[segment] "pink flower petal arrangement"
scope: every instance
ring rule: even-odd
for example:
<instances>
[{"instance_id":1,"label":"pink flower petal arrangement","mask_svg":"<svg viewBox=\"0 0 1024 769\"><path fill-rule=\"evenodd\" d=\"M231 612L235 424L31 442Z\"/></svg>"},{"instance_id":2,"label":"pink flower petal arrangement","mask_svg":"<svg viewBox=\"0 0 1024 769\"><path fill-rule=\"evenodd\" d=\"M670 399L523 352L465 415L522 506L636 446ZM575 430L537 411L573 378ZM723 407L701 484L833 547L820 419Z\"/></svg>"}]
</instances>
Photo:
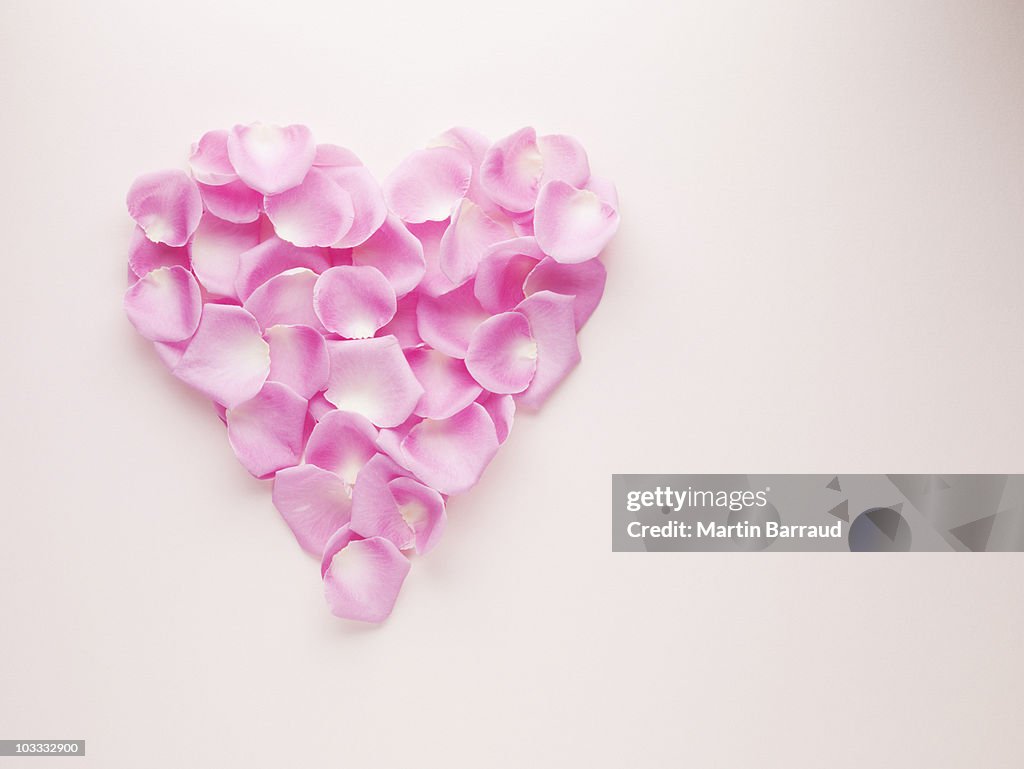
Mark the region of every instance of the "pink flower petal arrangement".
<instances>
[{"instance_id":1,"label":"pink flower petal arrangement","mask_svg":"<svg viewBox=\"0 0 1024 769\"><path fill-rule=\"evenodd\" d=\"M408 555L427 553L445 529L447 498L473 487L510 432L516 407L539 408L580 360L577 335L603 296L606 272L598 257L619 226L615 186L591 174L587 154L575 139L562 135L539 136L527 127L493 143L473 130L455 127L404 159L381 186L351 150L316 142L307 127L257 124L207 132L191 149L190 172L171 170L142 175L130 186L126 205L137 226L129 247L129 266L136 279L123 298L127 317L176 376L213 400L226 426L228 439L241 464L256 478L273 480L272 500L302 548L319 559L329 609L340 617L377 623L389 616L411 565Z\"/></svg>"}]
</instances>

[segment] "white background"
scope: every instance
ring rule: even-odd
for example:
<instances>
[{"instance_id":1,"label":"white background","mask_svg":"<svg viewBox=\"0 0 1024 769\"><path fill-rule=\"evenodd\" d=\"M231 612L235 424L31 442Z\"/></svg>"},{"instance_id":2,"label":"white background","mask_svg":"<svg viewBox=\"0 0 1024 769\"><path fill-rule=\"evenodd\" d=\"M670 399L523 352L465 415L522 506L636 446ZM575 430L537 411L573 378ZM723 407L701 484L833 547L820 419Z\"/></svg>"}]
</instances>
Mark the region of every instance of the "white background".
<instances>
[{"instance_id":1,"label":"white background","mask_svg":"<svg viewBox=\"0 0 1024 769\"><path fill-rule=\"evenodd\" d=\"M464 2L48 2L7 0L0 10L3 280L0 300L3 506L0 527L0 738L86 738L85 767L803 767L1020 767L1024 567L1021 555L764 555L611 554L611 472L1024 472L1024 5L1017 2ZM618 182L624 223L609 253L606 299L581 336L583 362L539 416L524 416L477 489L451 502L447 540L413 568L392 619L377 629L334 620L324 607L317 564L301 553L272 507L268 484L252 480L235 460L211 406L171 378L121 314L129 224L122 198L135 174L184 163L190 143L206 129L255 120L309 123L318 138L353 147L381 179L404 155L454 123L501 136L525 124L580 137L596 171Z\"/></svg>"}]
</instances>

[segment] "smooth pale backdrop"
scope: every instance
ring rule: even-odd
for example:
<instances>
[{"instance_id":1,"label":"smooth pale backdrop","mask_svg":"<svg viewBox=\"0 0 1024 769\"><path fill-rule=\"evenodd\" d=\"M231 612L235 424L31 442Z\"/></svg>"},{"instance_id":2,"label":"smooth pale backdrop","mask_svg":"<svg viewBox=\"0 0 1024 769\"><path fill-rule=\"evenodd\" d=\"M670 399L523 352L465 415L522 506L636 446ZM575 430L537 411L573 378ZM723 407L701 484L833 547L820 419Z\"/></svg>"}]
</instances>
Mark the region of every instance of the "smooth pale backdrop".
<instances>
[{"instance_id":1,"label":"smooth pale backdrop","mask_svg":"<svg viewBox=\"0 0 1024 769\"><path fill-rule=\"evenodd\" d=\"M614 472L1024 472L1024 5L1017 2L464 2L423 3L95 2L6 1L0 9L3 295L0 303L4 502L0 532L0 738L87 739L86 767L666 767L1020 767L1024 564L1020 555L617 555L610 552L610 475ZM255 120L309 123L318 138L353 147L379 177L449 124L468 124L497 137L526 124L576 135L621 193L623 226L609 254L605 301L582 334L583 362L539 416L523 416L479 487L451 502L448 536L436 551L416 563L393 617L379 629L340 622L326 612L316 563L301 553L272 507L268 485L250 479L234 458L212 407L169 376L121 314L129 223L122 197L136 173L184 164L190 142L207 129ZM44 767L62 759L0 759L0 765Z\"/></svg>"}]
</instances>

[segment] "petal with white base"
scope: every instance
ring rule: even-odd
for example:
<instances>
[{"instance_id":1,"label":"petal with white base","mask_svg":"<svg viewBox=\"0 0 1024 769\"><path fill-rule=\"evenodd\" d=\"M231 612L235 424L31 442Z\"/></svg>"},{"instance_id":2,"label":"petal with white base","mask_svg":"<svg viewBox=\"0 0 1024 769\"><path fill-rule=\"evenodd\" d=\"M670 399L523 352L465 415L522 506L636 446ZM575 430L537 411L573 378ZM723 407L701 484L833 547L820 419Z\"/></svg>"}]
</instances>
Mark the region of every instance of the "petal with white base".
<instances>
[{"instance_id":1,"label":"petal with white base","mask_svg":"<svg viewBox=\"0 0 1024 769\"><path fill-rule=\"evenodd\" d=\"M169 170L140 175L129 188L126 201L129 214L144 231L150 240L176 247L184 246L198 227L202 213L202 199L197 185L183 170Z\"/></svg>"},{"instance_id":2,"label":"petal with white base","mask_svg":"<svg viewBox=\"0 0 1024 769\"><path fill-rule=\"evenodd\" d=\"M619 224L619 215L611 205L605 202L595 193L586 189L577 189L564 182L552 180L542 188L538 197L534 220L535 237L540 248L548 255L560 263L579 263L598 256L616 232Z\"/></svg>"},{"instance_id":3,"label":"petal with white base","mask_svg":"<svg viewBox=\"0 0 1024 769\"><path fill-rule=\"evenodd\" d=\"M197 331L173 370L176 376L229 409L254 397L264 385L270 370L269 346L263 338L258 322L248 311L238 306L207 304L204 308Z\"/></svg>"},{"instance_id":4,"label":"petal with white base","mask_svg":"<svg viewBox=\"0 0 1024 769\"><path fill-rule=\"evenodd\" d=\"M332 613L343 618L367 622L382 622L390 615L411 565L409 561L390 540L380 537L357 539L345 534L334 541L349 540L325 561L324 578L325 596Z\"/></svg>"},{"instance_id":5,"label":"petal with white base","mask_svg":"<svg viewBox=\"0 0 1024 769\"><path fill-rule=\"evenodd\" d=\"M388 280L377 268L366 266L337 266L327 270L317 279L313 294L313 305L317 315L326 329L349 339L359 339L371 337L392 319L397 309L397 302L395 292Z\"/></svg>"},{"instance_id":6,"label":"petal with white base","mask_svg":"<svg viewBox=\"0 0 1024 769\"><path fill-rule=\"evenodd\" d=\"M226 147L229 160L239 177L250 187L265 195L275 195L300 184L312 166L316 151L316 146L311 133L307 127L302 125L278 126L255 123L249 126L236 125L227 136Z\"/></svg>"},{"instance_id":7,"label":"petal with white base","mask_svg":"<svg viewBox=\"0 0 1024 769\"><path fill-rule=\"evenodd\" d=\"M403 220L410 223L444 220L451 216L460 200L466 195L472 174L471 162L459 151L450 147L435 147L417 151L406 157L384 182L383 191L388 207Z\"/></svg>"},{"instance_id":8,"label":"petal with white base","mask_svg":"<svg viewBox=\"0 0 1024 769\"><path fill-rule=\"evenodd\" d=\"M192 146L189 163L193 176L198 183L213 186L224 185L238 178L228 156L227 147L228 130L220 129L207 132Z\"/></svg>"},{"instance_id":9,"label":"petal with white base","mask_svg":"<svg viewBox=\"0 0 1024 769\"><path fill-rule=\"evenodd\" d=\"M518 312L508 312L492 316L481 324L474 332L469 344L465 361L469 373L484 389L497 394L512 394L524 391L533 379L538 366L538 345L531 335L530 325L526 316Z\"/></svg>"},{"instance_id":10,"label":"petal with white base","mask_svg":"<svg viewBox=\"0 0 1024 769\"><path fill-rule=\"evenodd\" d=\"M393 335L362 340L329 341L328 346L331 368L325 397L340 409L361 414L378 427L394 427L405 421L412 413L424 391L408 364L398 341Z\"/></svg>"},{"instance_id":11,"label":"petal with white base","mask_svg":"<svg viewBox=\"0 0 1024 769\"><path fill-rule=\"evenodd\" d=\"M268 217L273 224L278 237L300 247L326 247L335 244L349 232L355 219L355 211L352 197L349 192L335 183L325 170L312 167L300 184L278 194L265 196L264 205Z\"/></svg>"}]
</instances>

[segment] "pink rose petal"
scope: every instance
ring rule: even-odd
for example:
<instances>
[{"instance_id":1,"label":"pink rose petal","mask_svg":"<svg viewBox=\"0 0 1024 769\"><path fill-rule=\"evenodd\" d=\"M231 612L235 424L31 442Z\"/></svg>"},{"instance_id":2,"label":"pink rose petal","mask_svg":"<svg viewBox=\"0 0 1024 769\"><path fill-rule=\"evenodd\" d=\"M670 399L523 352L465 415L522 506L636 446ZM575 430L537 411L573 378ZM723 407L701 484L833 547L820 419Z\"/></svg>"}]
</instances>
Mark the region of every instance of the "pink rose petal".
<instances>
[{"instance_id":1,"label":"pink rose petal","mask_svg":"<svg viewBox=\"0 0 1024 769\"><path fill-rule=\"evenodd\" d=\"M228 222L207 213L203 217L195 233L191 248L191 267L201 285L212 295L230 299L236 299L235 281L242 253L254 247L259 242L259 223L239 224Z\"/></svg>"},{"instance_id":2,"label":"pink rose petal","mask_svg":"<svg viewBox=\"0 0 1024 769\"><path fill-rule=\"evenodd\" d=\"M490 317L475 330L470 341L465 361L467 369L474 379L488 391L499 394L511 394L523 392L530 384L538 367L538 345L531 335L530 325L525 315L518 312L507 312Z\"/></svg>"},{"instance_id":3,"label":"pink rose petal","mask_svg":"<svg viewBox=\"0 0 1024 769\"><path fill-rule=\"evenodd\" d=\"M199 286L190 272L180 265L152 270L133 284L127 291L124 298L124 308L131 323L142 336L149 340L163 342L176 342L189 339L197 329L202 311L202 300Z\"/></svg>"},{"instance_id":4,"label":"pink rose petal","mask_svg":"<svg viewBox=\"0 0 1024 769\"><path fill-rule=\"evenodd\" d=\"M128 262L131 270L137 277L142 277L152 270L163 267L180 266L188 269L190 265L189 246L175 247L160 243L156 243L148 239L141 227L136 226L132 234L129 245Z\"/></svg>"},{"instance_id":5,"label":"pink rose petal","mask_svg":"<svg viewBox=\"0 0 1024 769\"><path fill-rule=\"evenodd\" d=\"M526 127L494 143L485 154L480 171L483 188L497 204L511 212L523 212L532 209L537 198L543 171L543 158L537 144L536 133L533 128Z\"/></svg>"},{"instance_id":6,"label":"pink rose petal","mask_svg":"<svg viewBox=\"0 0 1024 769\"><path fill-rule=\"evenodd\" d=\"M399 514L414 534L412 545L417 553L422 555L433 549L442 536L447 522L444 498L437 491L410 478L402 477L389 482L387 487L395 501Z\"/></svg>"},{"instance_id":7,"label":"pink rose petal","mask_svg":"<svg viewBox=\"0 0 1024 769\"><path fill-rule=\"evenodd\" d=\"M327 559L325 554L324 586L326 599L333 614L343 618L368 622L381 622L390 615L411 565L408 560L393 543L384 538L354 539L347 533L341 536L349 540Z\"/></svg>"},{"instance_id":8,"label":"pink rose petal","mask_svg":"<svg viewBox=\"0 0 1024 769\"><path fill-rule=\"evenodd\" d=\"M545 185L538 196L534 220L534 226L537 243L544 252L556 261L563 263L577 263L596 257L607 244L618 229L619 216L614 208L600 199L597 194L586 189L580 190L562 181L552 181Z\"/></svg>"},{"instance_id":9,"label":"pink rose petal","mask_svg":"<svg viewBox=\"0 0 1024 769\"><path fill-rule=\"evenodd\" d=\"M442 271L440 263L440 242L450 223L447 219L440 222L431 222L407 225L410 232L420 241L423 251L425 266L425 273L418 286L419 293L424 295L437 297L447 293L458 287Z\"/></svg>"},{"instance_id":10,"label":"pink rose petal","mask_svg":"<svg viewBox=\"0 0 1024 769\"><path fill-rule=\"evenodd\" d=\"M366 464L359 474L353 489L351 529L364 537L378 536L387 538L400 549L408 549L414 546L415 534L402 515L397 503L387 484L408 474L389 458L377 452Z\"/></svg>"},{"instance_id":11,"label":"pink rose petal","mask_svg":"<svg viewBox=\"0 0 1024 769\"><path fill-rule=\"evenodd\" d=\"M282 469L274 476L272 497L274 504L293 533L300 546L309 553L320 558L331 536L339 529L349 523L351 515L351 505L350 490L347 484L335 474L309 464Z\"/></svg>"},{"instance_id":12,"label":"pink rose petal","mask_svg":"<svg viewBox=\"0 0 1024 769\"><path fill-rule=\"evenodd\" d=\"M185 245L199 224L202 213L202 200L197 184L182 170L169 170L144 174L135 180L128 191L126 203L130 215L152 241L178 247Z\"/></svg>"},{"instance_id":13,"label":"pink rose petal","mask_svg":"<svg viewBox=\"0 0 1024 769\"><path fill-rule=\"evenodd\" d=\"M406 357L413 372L425 390L414 411L417 416L439 419L447 418L460 411L479 396L481 388L467 370L466 365L462 360L450 357L436 350L422 348L407 350Z\"/></svg>"},{"instance_id":14,"label":"pink rose petal","mask_svg":"<svg viewBox=\"0 0 1024 769\"><path fill-rule=\"evenodd\" d=\"M180 361L191 340L185 340L178 342L154 342L153 345L156 352L161 361L169 370L173 371Z\"/></svg>"},{"instance_id":15,"label":"pink rose petal","mask_svg":"<svg viewBox=\"0 0 1024 769\"><path fill-rule=\"evenodd\" d=\"M329 384L324 396L340 409L360 413L378 427L393 427L405 421L412 413L424 391L412 371L396 338L391 336L370 339L327 342L331 365Z\"/></svg>"},{"instance_id":16,"label":"pink rose petal","mask_svg":"<svg viewBox=\"0 0 1024 769\"><path fill-rule=\"evenodd\" d=\"M233 181L238 178L228 156L227 147L228 131L221 129L207 132L202 136L198 142L193 144L189 159L189 163L193 176L198 183L213 186L223 185Z\"/></svg>"},{"instance_id":17,"label":"pink rose petal","mask_svg":"<svg viewBox=\"0 0 1024 769\"><path fill-rule=\"evenodd\" d=\"M480 207L468 199L463 199L455 213L448 228L440 241L439 264L442 271L454 285L460 285L476 273L477 267L487 250L496 244L512 237L513 233L487 215Z\"/></svg>"},{"instance_id":18,"label":"pink rose petal","mask_svg":"<svg viewBox=\"0 0 1024 769\"><path fill-rule=\"evenodd\" d=\"M258 219L261 212L263 197L260 193L250 188L240 181L235 180L216 186L198 184L206 211L225 221L236 223L245 223L254 222Z\"/></svg>"},{"instance_id":19,"label":"pink rose petal","mask_svg":"<svg viewBox=\"0 0 1024 769\"><path fill-rule=\"evenodd\" d=\"M355 219L353 199L347 191L334 182L325 170L312 167L301 183L278 194L265 196L264 204L268 217L273 224L278 237L300 247L331 246L348 233Z\"/></svg>"},{"instance_id":20,"label":"pink rose petal","mask_svg":"<svg viewBox=\"0 0 1024 769\"><path fill-rule=\"evenodd\" d=\"M602 177L591 176L585 187L596 194L605 203L618 211L619 205L619 201L617 191L615 185L609 180Z\"/></svg>"},{"instance_id":21,"label":"pink rose petal","mask_svg":"<svg viewBox=\"0 0 1024 769\"><path fill-rule=\"evenodd\" d=\"M335 409L322 416L310 436L306 449L306 462L317 466L336 474L349 485L354 485L362 468L377 452L376 446L378 431L366 418L358 414Z\"/></svg>"},{"instance_id":22,"label":"pink rose petal","mask_svg":"<svg viewBox=\"0 0 1024 769\"><path fill-rule=\"evenodd\" d=\"M304 325L309 326L323 333L323 327L314 310L313 303L313 293L318 277L313 271L303 268L296 268L277 275L258 287L242 304L258 321L264 330L276 325Z\"/></svg>"},{"instance_id":23,"label":"pink rose petal","mask_svg":"<svg viewBox=\"0 0 1024 769\"><path fill-rule=\"evenodd\" d=\"M397 297L405 296L416 287L424 276L426 268L423 245L406 227L402 221L394 214L388 214L380 228L363 243L352 249L352 265L374 267L384 274L392 286Z\"/></svg>"},{"instance_id":24,"label":"pink rose petal","mask_svg":"<svg viewBox=\"0 0 1024 769\"><path fill-rule=\"evenodd\" d=\"M419 346L423 344L418 332L416 310L418 299L418 293L411 293L398 300L396 312L391 321L380 329L378 336L394 335L404 350Z\"/></svg>"},{"instance_id":25,"label":"pink rose petal","mask_svg":"<svg viewBox=\"0 0 1024 769\"><path fill-rule=\"evenodd\" d=\"M350 524L346 524L333 533L329 538L324 548L321 558L321 577L325 576L332 560L334 556L343 549L351 542L365 539L350 528Z\"/></svg>"},{"instance_id":26,"label":"pink rose petal","mask_svg":"<svg viewBox=\"0 0 1024 769\"><path fill-rule=\"evenodd\" d=\"M403 470L388 458L378 454L369 462L357 481L353 494L351 529L365 537L385 537L401 550L413 549L422 554L432 548L439 540L446 522L444 500L438 492L407 476Z\"/></svg>"},{"instance_id":27,"label":"pink rose petal","mask_svg":"<svg viewBox=\"0 0 1024 769\"><path fill-rule=\"evenodd\" d=\"M474 129L462 126L455 126L442 133L428 143L428 147L448 146L458 150L469 159L474 169L478 167L491 144L488 138Z\"/></svg>"},{"instance_id":28,"label":"pink rose petal","mask_svg":"<svg viewBox=\"0 0 1024 769\"><path fill-rule=\"evenodd\" d=\"M264 340L257 320L244 309L238 306L206 304L196 332L173 372L179 378L226 407L232 407L253 398L262 388L270 370L269 346Z\"/></svg>"},{"instance_id":29,"label":"pink rose petal","mask_svg":"<svg viewBox=\"0 0 1024 769\"><path fill-rule=\"evenodd\" d=\"M529 221L513 222L513 230L517 237L533 237L535 233L534 230L532 217Z\"/></svg>"},{"instance_id":30,"label":"pink rose petal","mask_svg":"<svg viewBox=\"0 0 1024 769\"><path fill-rule=\"evenodd\" d=\"M270 370L268 379L287 385L303 398L309 399L326 386L329 369L329 362L324 337L314 328L302 325L276 325L267 329L264 335L270 349Z\"/></svg>"},{"instance_id":31,"label":"pink rose petal","mask_svg":"<svg viewBox=\"0 0 1024 769\"><path fill-rule=\"evenodd\" d=\"M606 269L599 259L593 259L575 264L562 264L550 258L545 258L542 262L536 265L526 278L523 289L527 296L546 290L576 298L573 305L577 330L583 327L598 305L603 294L606 280Z\"/></svg>"},{"instance_id":32,"label":"pink rose petal","mask_svg":"<svg viewBox=\"0 0 1024 769\"><path fill-rule=\"evenodd\" d=\"M485 391L478 401L488 413L495 427L499 444L505 442L513 426L515 411L515 402L512 395L498 395Z\"/></svg>"},{"instance_id":33,"label":"pink rose petal","mask_svg":"<svg viewBox=\"0 0 1024 769\"><path fill-rule=\"evenodd\" d=\"M332 245L337 248L349 248L362 244L375 232L380 228L388 214L387 208L381 188L369 170L361 166L349 166L327 167L322 170L341 188L349 195L353 205L354 218L346 233Z\"/></svg>"},{"instance_id":34,"label":"pink rose petal","mask_svg":"<svg viewBox=\"0 0 1024 769\"><path fill-rule=\"evenodd\" d=\"M228 439L241 464L255 477L264 478L278 470L295 465L301 459L307 408L307 401L285 385L275 382L266 382L258 394L248 401L227 409L226 416Z\"/></svg>"},{"instance_id":35,"label":"pink rose petal","mask_svg":"<svg viewBox=\"0 0 1024 769\"><path fill-rule=\"evenodd\" d=\"M413 428L402 442L401 447L407 465L421 481L445 495L464 492L477 483L484 470L497 452L498 444L495 426L485 409L479 403L472 403L466 409L445 420L425 420Z\"/></svg>"},{"instance_id":36,"label":"pink rose petal","mask_svg":"<svg viewBox=\"0 0 1024 769\"><path fill-rule=\"evenodd\" d=\"M563 379L581 361L576 335L573 298L547 291L542 291L532 295L519 304L516 309L528 318L531 335L537 343L537 363L536 372L528 388L516 396L517 404L538 409Z\"/></svg>"},{"instance_id":37,"label":"pink rose petal","mask_svg":"<svg viewBox=\"0 0 1024 769\"><path fill-rule=\"evenodd\" d=\"M543 159L543 174L540 185L552 180L560 180L578 188L584 187L590 177L590 170L587 155L581 144L571 136L554 134L538 137L537 144Z\"/></svg>"},{"instance_id":38,"label":"pink rose petal","mask_svg":"<svg viewBox=\"0 0 1024 769\"><path fill-rule=\"evenodd\" d=\"M337 409L326 399L321 391L310 398L309 403L309 412L314 421L319 422L329 413Z\"/></svg>"},{"instance_id":39,"label":"pink rose petal","mask_svg":"<svg viewBox=\"0 0 1024 769\"><path fill-rule=\"evenodd\" d=\"M331 167L362 166L362 162L354 152L344 147L331 144L317 144L313 165L319 167Z\"/></svg>"},{"instance_id":40,"label":"pink rose petal","mask_svg":"<svg viewBox=\"0 0 1024 769\"><path fill-rule=\"evenodd\" d=\"M499 243L489 249L478 266L473 293L487 312L496 313L508 311L525 298L524 285L527 276L545 257L532 237L521 237Z\"/></svg>"},{"instance_id":41,"label":"pink rose petal","mask_svg":"<svg viewBox=\"0 0 1024 769\"><path fill-rule=\"evenodd\" d=\"M473 283L468 283L438 298L422 296L417 303L418 330L421 337L427 344L448 355L464 359L473 330L490 315L480 305L473 294Z\"/></svg>"},{"instance_id":42,"label":"pink rose petal","mask_svg":"<svg viewBox=\"0 0 1024 769\"><path fill-rule=\"evenodd\" d=\"M235 281L236 292L239 299L245 301L254 290L271 278L288 270L302 267L319 274L330 267L331 263L325 248L301 248L275 237L271 237L241 254Z\"/></svg>"},{"instance_id":43,"label":"pink rose petal","mask_svg":"<svg viewBox=\"0 0 1024 769\"><path fill-rule=\"evenodd\" d=\"M415 223L444 220L451 216L460 200L467 194L472 173L471 162L458 151L450 147L435 147L417 151L406 157L384 182L383 191L388 207L406 222Z\"/></svg>"},{"instance_id":44,"label":"pink rose petal","mask_svg":"<svg viewBox=\"0 0 1024 769\"><path fill-rule=\"evenodd\" d=\"M475 130L464 127L453 127L440 135L429 143L430 147L446 146L458 150L471 164L471 181L465 196L489 212L496 207L483 189L479 178L482 161L491 143L487 137Z\"/></svg>"},{"instance_id":45,"label":"pink rose petal","mask_svg":"<svg viewBox=\"0 0 1024 769\"><path fill-rule=\"evenodd\" d=\"M406 466L406 459L401 450L401 443L412 429L424 420L423 418L413 415L402 424L396 427L381 429L378 435L377 444L378 449L385 454L395 463L404 469L406 473L410 472Z\"/></svg>"},{"instance_id":46,"label":"pink rose petal","mask_svg":"<svg viewBox=\"0 0 1024 769\"><path fill-rule=\"evenodd\" d=\"M302 182L312 165L316 152L316 146L311 133L307 127L300 125L292 125L284 127L255 123L249 126L236 125L228 134L226 146L229 159L238 176L250 187L265 195L275 195L296 186Z\"/></svg>"},{"instance_id":47,"label":"pink rose petal","mask_svg":"<svg viewBox=\"0 0 1024 769\"><path fill-rule=\"evenodd\" d=\"M313 306L325 329L350 339L370 338L393 318L397 308L395 292L385 276L377 268L366 266L337 266L327 270L317 279L313 294Z\"/></svg>"},{"instance_id":48,"label":"pink rose petal","mask_svg":"<svg viewBox=\"0 0 1024 769\"><path fill-rule=\"evenodd\" d=\"M523 225L532 223L534 216L534 210L532 209L522 212L506 212L505 215L515 224Z\"/></svg>"},{"instance_id":49,"label":"pink rose petal","mask_svg":"<svg viewBox=\"0 0 1024 769\"><path fill-rule=\"evenodd\" d=\"M312 414L310 410L308 400L306 402L306 412L304 420L302 439L303 446L304 446L316 425L318 421Z\"/></svg>"}]
</instances>

